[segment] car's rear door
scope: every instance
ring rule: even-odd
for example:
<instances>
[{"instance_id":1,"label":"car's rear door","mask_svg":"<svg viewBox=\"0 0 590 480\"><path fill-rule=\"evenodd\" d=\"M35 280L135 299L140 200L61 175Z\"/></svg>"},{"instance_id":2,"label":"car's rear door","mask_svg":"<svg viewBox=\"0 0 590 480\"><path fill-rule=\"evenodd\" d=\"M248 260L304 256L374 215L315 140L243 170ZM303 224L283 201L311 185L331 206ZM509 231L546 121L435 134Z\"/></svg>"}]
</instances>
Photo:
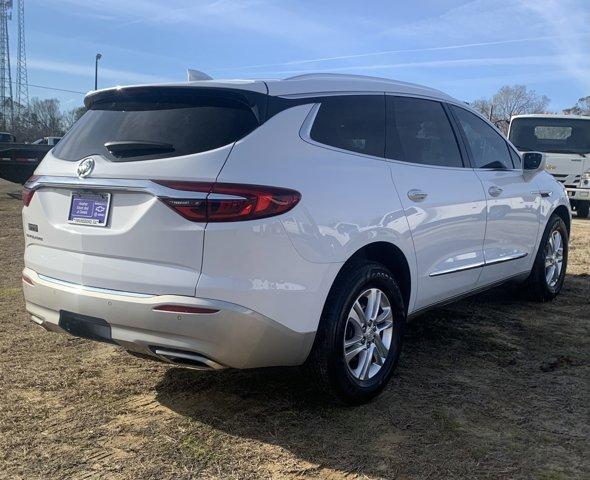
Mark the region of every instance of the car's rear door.
<instances>
[{"instance_id":1,"label":"car's rear door","mask_svg":"<svg viewBox=\"0 0 590 480\"><path fill-rule=\"evenodd\" d=\"M483 266L483 243L486 225L485 198L481 183L474 171L464 164L462 148L451 125L446 108L439 102L433 100L387 95L387 136L386 155L391 161L391 172L408 220L415 248L418 274L416 299L414 311L464 293L474 288Z\"/></svg>"},{"instance_id":2,"label":"car's rear door","mask_svg":"<svg viewBox=\"0 0 590 480\"><path fill-rule=\"evenodd\" d=\"M540 223L540 193L533 179L523 174L519 156L511 148L508 143L492 126L475 114L457 105L451 108L465 142L471 162L484 187L487 204L487 224L484 248L485 266L479 281L481 287L530 270L532 264Z\"/></svg>"}]
</instances>

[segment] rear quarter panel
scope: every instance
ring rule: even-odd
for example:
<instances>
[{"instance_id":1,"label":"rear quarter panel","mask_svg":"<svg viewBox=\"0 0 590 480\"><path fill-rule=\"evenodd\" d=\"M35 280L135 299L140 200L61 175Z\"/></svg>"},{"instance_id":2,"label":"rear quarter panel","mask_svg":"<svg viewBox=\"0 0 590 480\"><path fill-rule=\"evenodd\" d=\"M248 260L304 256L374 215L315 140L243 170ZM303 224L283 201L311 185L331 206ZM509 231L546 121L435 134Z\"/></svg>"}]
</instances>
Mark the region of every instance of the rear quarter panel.
<instances>
[{"instance_id":1,"label":"rear quarter panel","mask_svg":"<svg viewBox=\"0 0 590 480\"><path fill-rule=\"evenodd\" d=\"M218 178L219 182L239 182L292 188L302 193L302 199L294 209L279 217L258 222L240 222L228 225L210 224L206 228L203 270L197 289L197 295L240 295L230 300L253 309L298 331L312 331L316 329L327 295L340 268L358 249L370 243L382 241L393 243L405 253L414 279L415 262L408 225L390 174L388 161L340 151L311 144L301 139L300 129L311 109L311 104L294 107L276 115L247 137L237 142ZM230 277L243 287L238 291L214 287L219 275ZM233 267L222 261L225 254L234 259ZM222 263L230 269L224 273L215 267Z\"/></svg>"}]
</instances>

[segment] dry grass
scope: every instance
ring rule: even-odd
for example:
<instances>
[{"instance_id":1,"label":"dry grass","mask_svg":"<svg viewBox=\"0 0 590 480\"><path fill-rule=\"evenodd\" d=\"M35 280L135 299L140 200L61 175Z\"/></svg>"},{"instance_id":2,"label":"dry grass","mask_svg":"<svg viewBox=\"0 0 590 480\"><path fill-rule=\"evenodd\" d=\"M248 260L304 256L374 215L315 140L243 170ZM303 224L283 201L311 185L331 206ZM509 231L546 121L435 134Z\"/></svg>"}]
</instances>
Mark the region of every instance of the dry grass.
<instances>
[{"instance_id":1,"label":"dry grass","mask_svg":"<svg viewBox=\"0 0 590 480\"><path fill-rule=\"evenodd\" d=\"M487 478L590 479L590 221L575 220L568 276L563 294L552 304L525 303L510 296L508 290L496 290L430 313L409 326L401 365L386 392L371 404L355 409L327 406L297 370L226 371L217 373L198 373L138 360L113 347L43 331L28 321L19 287L22 258L20 204L2 193L15 187L0 184L0 471L0 477L14 479L81 478L333 478Z\"/></svg>"}]
</instances>

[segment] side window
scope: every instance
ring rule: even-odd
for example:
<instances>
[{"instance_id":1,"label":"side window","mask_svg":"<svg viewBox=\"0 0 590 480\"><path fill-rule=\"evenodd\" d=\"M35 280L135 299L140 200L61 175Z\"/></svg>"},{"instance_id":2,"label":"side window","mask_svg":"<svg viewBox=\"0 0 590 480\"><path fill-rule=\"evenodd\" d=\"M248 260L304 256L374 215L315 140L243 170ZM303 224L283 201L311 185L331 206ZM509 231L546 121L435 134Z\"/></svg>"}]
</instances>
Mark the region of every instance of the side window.
<instances>
[{"instance_id":1,"label":"side window","mask_svg":"<svg viewBox=\"0 0 590 480\"><path fill-rule=\"evenodd\" d=\"M514 168L518 169L522 168L522 160L519 154L514 151L511 147L507 147L509 148L509 152L511 157Z\"/></svg>"},{"instance_id":2,"label":"side window","mask_svg":"<svg viewBox=\"0 0 590 480\"><path fill-rule=\"evenodd\" d=\"M386 119L387 130L386 143L386 157L393 159L424 165L463 167L460 151L451 125L443 107L440 102L415 98L387 96Z\"/></svg>"},{"instance_id":3,"label":"side window","mask_svg":"<svg viewBox=\"0 0 590 480\"><path fill-rule=\"evenodd\" d=\"M474 169L476 168L513 169L512 162L507 144L503 137L494 130L493 128L480 118L472 113L462 108L452 106L453 111L465 135L470 150Z\"/></svg>"},{"instance_id":4,"label":"side window","mask_svg":"<svg viewBox=\"0 0 590 480\"><path fill-rule=\"evenodd\" d=\"M311 138L320 143L351 151L370 155L383 157L385 146L385 103L384 95L357 95L353 96L337 96L324 98L310 133Z\"/></svg>"}]
</instances>

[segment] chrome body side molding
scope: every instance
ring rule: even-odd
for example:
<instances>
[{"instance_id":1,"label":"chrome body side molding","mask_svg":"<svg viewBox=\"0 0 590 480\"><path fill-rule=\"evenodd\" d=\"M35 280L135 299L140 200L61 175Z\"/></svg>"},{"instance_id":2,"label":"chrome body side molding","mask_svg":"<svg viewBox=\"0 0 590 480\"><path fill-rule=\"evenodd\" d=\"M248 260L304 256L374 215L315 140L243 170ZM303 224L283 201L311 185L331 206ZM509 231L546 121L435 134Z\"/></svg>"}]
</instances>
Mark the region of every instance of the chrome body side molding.
<instances>
[{"instance_id":1,"label":"chrome body side molding","mask_svg":"<svg viewBox=\"0 0 590 480\"><path fill-rule=\"evenodd\" d=\"M498 264L519 259L526 257L528 255L526 252L522 252L516 254L485 261L459 267L440 270L430 273L429 277L433 277L450 274L478 268L486 266Z\"/></svg>"}]
</instances>

